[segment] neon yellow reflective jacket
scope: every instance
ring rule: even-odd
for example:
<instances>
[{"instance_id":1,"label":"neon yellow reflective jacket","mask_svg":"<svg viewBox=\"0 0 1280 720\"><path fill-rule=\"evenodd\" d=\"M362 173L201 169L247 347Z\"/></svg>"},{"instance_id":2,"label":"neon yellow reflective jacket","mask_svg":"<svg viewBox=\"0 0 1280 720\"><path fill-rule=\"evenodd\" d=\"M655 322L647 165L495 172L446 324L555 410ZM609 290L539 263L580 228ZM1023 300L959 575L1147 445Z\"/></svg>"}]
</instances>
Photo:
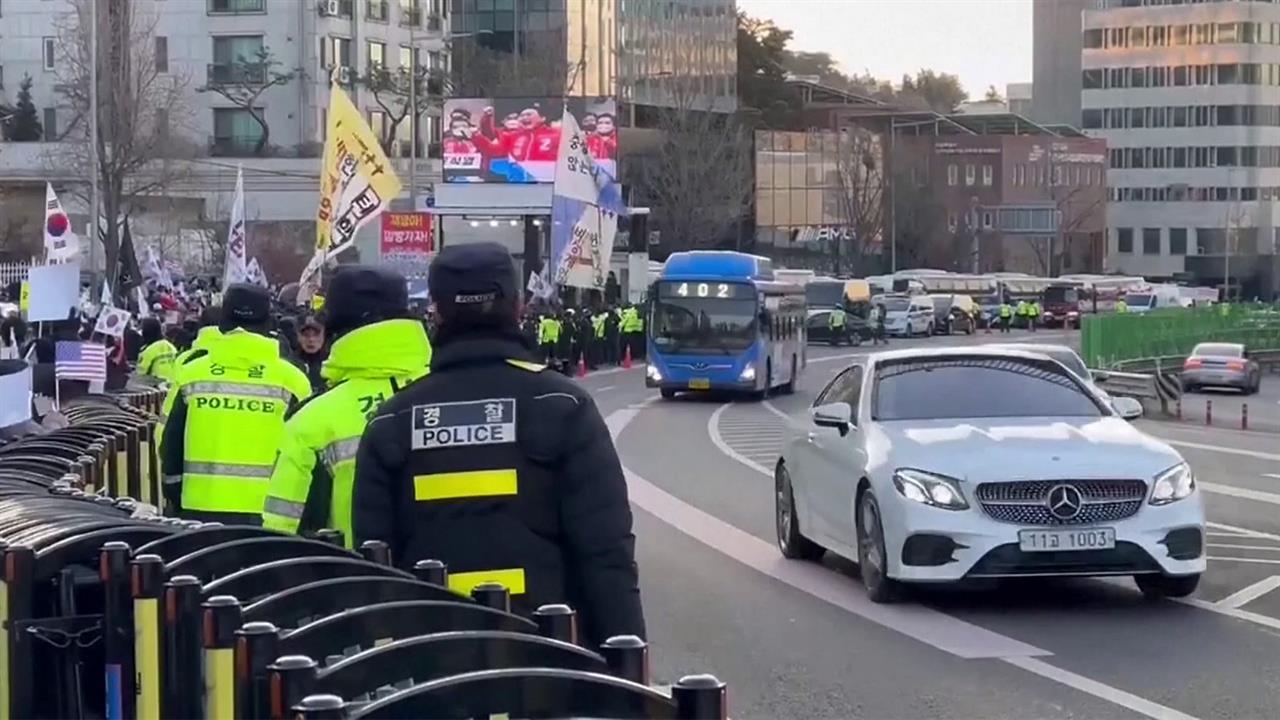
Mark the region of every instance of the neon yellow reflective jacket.
<instances>
[{"instance_id":1,"label":"neon yellow reflective jacket","mask_svg":"<svg viewBox=\"0 0 1280 720\"><path fill-rule=\"evenodd\" d=\"M303 405L287 422L278 457L269 482L262 512L264 527L291 533L309 532L326 527L340 529L349 548L353 538L351 512L355 457L361 435L369 418L373 417L379 405L399 390L428 373L432 347L420 322L413 320L389 320L361 327L336 340L321 371L330 388Z\"/></svg>"},{"instance_id":2,"label":"neon yellow reflective jacket","mask_svg":"<svg viewBox=\"0 0 1280 720\"><path fill-rule=\"evenodd\" d=\"M264 499L267 485L283 433L286 413L310 395L310 382L302 371L279 355L279 345L274 339L241 329L224 334L206 353L181 367L174 385L176 398L165 430L166 438L162 452L166 498L172 502L180 496L183 511L259 515Z\"/></svg>"},{"instance_id":3,"label":"neon yellow reflective jacket","mask_svg":"<svg viewBox=\"0 0 1280 720\"><path fill-rule=\"evenodd\" d=\"M172 381L174 364L177 353L176 347L166 339L160 339L148 345L141 351L137 364L137 372L142 375L152 376L167 381Z\"/></svg>"},{"instance_id":4,"label":"neon yellow reflective jacket","mask_svg":"<svg viewBox=\"0 0 1280 720\"><path fill-rule=\"evenodd\" d=\"M217 326L207 326L200 328L190 348L177 354L173 361L169 389L164 400L160 416L156 427L157 448L160 449L160 443L168 416L172 409L176 396L176 386L180 371L191 359L197 351L206 352L224 335Z\"/></svg>"}]
</instances>

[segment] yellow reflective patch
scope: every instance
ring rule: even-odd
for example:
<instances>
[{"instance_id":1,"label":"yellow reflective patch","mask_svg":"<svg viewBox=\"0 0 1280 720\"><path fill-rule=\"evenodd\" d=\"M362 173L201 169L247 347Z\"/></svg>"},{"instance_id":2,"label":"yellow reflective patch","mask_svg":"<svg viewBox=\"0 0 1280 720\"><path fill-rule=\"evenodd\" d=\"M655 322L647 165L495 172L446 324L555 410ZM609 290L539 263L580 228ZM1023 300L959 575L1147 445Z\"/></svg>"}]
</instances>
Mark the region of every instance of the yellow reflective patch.
<instances>
[{"instance_id":1,"label":"yellow reflective patch","mask_svg":"<svg viewBox=\"0 0 1280 720\"><path fill-rule=\"evenodd\" d=\"M415 501L425 501L504 496L517 494L517 471L513 469L489 470L434 474L414 476Z\"/></svg>"},{"instance_id":2,"label":"yellow reflective patch","mask_svg":"<svg viewBox=\"0 0 1280 720\"><path fill-rule=\"evenodd\" d=\"M507 359L506 362L512 366L532 372L540 372L545 370L547 366L542 364L514 359Z\"/></svg>"},{"instance_id":3,"label":"yellow reflective patch","mask_svg":"<svg viewBox=\"0 0 1280 720\"><path fill-rule=\"evenodd\" d=\"M484 583L497 583L503 585L511 595L520 595L525 593L525 574L523 569L519 568L499 569L462 573L449 573L447 581L450 590L469 597L473 589L477 586Z\"/></svg>"},{"instance_id":4,"label":"yellow reflective patch","mask_svg":"<svg viewBox=\"0 0 1280 720\"><path fill-rule=\"evenodd\" d=\"M235 661L233 648L219 648L204 650L205 710L205 718L231 718L235 717L234 696L235 680L234 673Z\"/></svg>"},{"instance_id":5,"label":"yellow reflective patch","mask_svg":"<svg viewBox=\"0 0 1280 720\"><path fill-rule=\"evenodd\" d=\"M137 707L136 715L139 720L160 720L160 697L159 600L151 598L136 598L134 602L135 630L136 685Z\"/></svg>"}]
</instances>

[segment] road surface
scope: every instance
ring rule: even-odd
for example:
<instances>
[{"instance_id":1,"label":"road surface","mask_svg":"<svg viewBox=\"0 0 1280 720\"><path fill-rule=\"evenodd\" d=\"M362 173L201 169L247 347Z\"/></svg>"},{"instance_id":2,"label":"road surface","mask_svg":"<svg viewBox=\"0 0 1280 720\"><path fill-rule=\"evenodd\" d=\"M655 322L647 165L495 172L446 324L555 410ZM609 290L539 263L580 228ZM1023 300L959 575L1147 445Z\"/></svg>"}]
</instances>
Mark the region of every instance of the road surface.
<instances>
[{"instance_id":1,"label":"road surface","mask_svg":"<svg viewBox=\"0 0 1280 720\"><path fill-rule=\"evenodd\" d=\"M795 395L757 403L695 398L663 402L643 386L642 367L594 374L584 380L611 425L629 478L656 682L669 682L687 672L713 672L729 683L734 718L1280 718L1280 442L1274 434L1142 420L1144 430L1174 443L1192 465L1207 499L1209 570L1196 595L1187 601L1146 603L1128 579L1013 583L961 591L930 591L903 605L879 606L867 600L852 564L829 557L820 565L783 561L774 545L772 468L789 423L804 423L812 398L852 355L870 349L811 347L810 366ZM1035 335L954 337L894 342L894 346L986 343L1010 340L1076 343L1075 333L1041 331Z\"/></svg>"}]
</instances>

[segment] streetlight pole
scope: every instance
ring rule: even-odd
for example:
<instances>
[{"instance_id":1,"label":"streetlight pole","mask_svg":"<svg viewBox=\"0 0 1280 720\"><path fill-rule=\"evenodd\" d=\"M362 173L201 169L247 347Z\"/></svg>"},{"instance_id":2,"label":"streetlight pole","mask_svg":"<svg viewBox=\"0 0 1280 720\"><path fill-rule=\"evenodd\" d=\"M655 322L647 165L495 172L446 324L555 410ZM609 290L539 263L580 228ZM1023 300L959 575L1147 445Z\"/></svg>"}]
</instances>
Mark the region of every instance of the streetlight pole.
<instances>
[{"instance_id":1,"label":"streetlight pole","mask_svg":"<svg viewBox=\"0 0 1280 720\"><path fill-rule=\"evenodd\" d=\"M417 172L416 168L418 135L419 135L416 90L418 75L418 49L416 43L416 25L410 27L410 59L411 63L409 77L409 97L408 101L410 110L411 143L409 178L411 212L417 212Z\"/></svg>"}]
</instances>

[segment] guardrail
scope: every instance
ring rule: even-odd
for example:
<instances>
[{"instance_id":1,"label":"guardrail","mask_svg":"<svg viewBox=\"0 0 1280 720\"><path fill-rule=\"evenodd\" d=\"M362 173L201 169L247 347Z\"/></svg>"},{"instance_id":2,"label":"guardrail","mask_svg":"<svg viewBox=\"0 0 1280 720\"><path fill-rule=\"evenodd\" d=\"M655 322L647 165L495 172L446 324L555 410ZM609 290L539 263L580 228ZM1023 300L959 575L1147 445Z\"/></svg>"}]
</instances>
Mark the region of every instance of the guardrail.
<instances>
[{"instance_id":1,"label":"guardrail","mask_svg":"<svg viewBox=\"0 0 1280 720\"><path fill-rule=\"evenodd\" d=\"M255 527L206 524L167 518L132 497L159 499L153 435L161 392L138 388L115 398L96 396L65 402L62 410L72 425L0 445L0 718L192 718L223 719L378 717L657 717L724 720L727 716L726 685L708 674L683 677L665 693L651 686L648 644L633 635L609 638L599 647L582 647L575 610L565 605L543 605L529 617L512 613L508 589L488 582L463 595L449 588L446 564L430 559L394 566L386 543L367 541L356 551L345 549L341 532L326 530L309 540Z\"/></svg>"},{"instance_id":2,"label":"guardrail","mask_svg":"<svg viewBox=\"0 0 1280 720\"><path fill-rule=\"evenodd\" d=\"M1152 400L1160 402L1162 413L1171 414L1171 408L1176 407L1182 396L1182 385L1177 375L1163 372L1139 373L1108 370L1093 370L1092 374L1097 385L1111 395L1135 398L1141 401Z\"/></svg>"}]
</instances>

